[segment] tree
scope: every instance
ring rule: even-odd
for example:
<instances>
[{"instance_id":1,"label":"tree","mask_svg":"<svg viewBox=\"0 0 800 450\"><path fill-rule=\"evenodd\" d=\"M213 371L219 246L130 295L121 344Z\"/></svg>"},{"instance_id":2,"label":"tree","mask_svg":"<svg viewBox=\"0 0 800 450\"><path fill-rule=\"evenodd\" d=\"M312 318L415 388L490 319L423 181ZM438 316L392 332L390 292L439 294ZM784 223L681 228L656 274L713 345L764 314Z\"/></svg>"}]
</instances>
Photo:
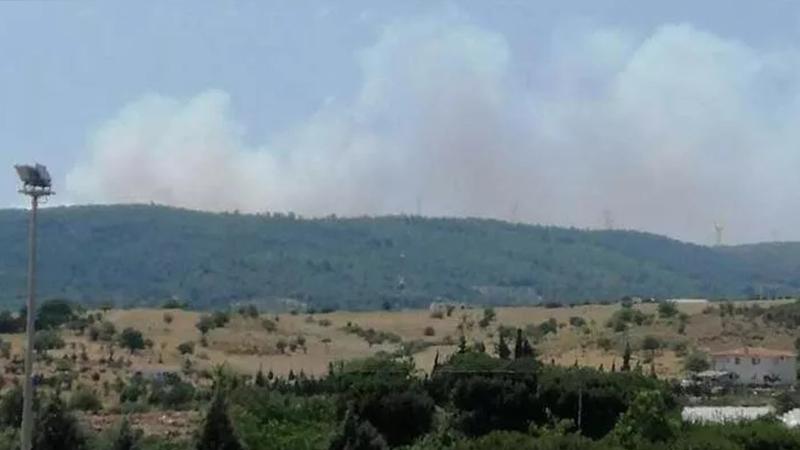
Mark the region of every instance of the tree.
<instances>
[{"instance_id":1,"label":"tree","mask_svg":"<svg viewBox=\"0 0 800 450\"><path fill-rule=\"evenodd\" d=\"M177 347L177 349L181 355L193 354L194 352L195 346L194 342L190 341L189 341L181 343Z\"/></svg>"},{"instance_id":2,"label":"tree","mask_svg":"<svg viewBox=\"0 0 800 450\"><path fill-rule=\"evenodd\" d=\"M667 442L673 440L677 436L679 425L669 414L669 409L662 393L656 390L646 390L637 394L628 410L620 419L614 431L616 436L622 444L629 448L638 448L640 442Z\"/></svg>"},{"instance_id":3,"label":"tree","mask_svg":"<svg viewBox=\"0 0 800 450\"><path fill-rule=\"evenodd\" d=\"M171 313L167 312L166 311L163 315L163 321L168 325L172 323L174 319L174 317Z\"/></svg>"},{"instance_id":4,"label":"tree","mask_svg":"<svg viewBox=\"0 0 800 450\"><path fill-rule=\"evenodd\" d=\"M620 371L625 372L629 372L631 369L630 361L631 363L631 350L630 343L626 341L625 351L624 349L622 367L621 365Z\"/></svg>"},{"instance_id":5,"label":"tree","mask_svg":"<svg viewBox=\"0 0 800 450\"><path fill-rule=\"evenodd\" d=\"M235 435L227 410L225 399L222 390L218 389L215 394L205 419L203 428L197 446L197 450L240 450L243 448Z\"/></svg>"},{"instance_id":6,"label":"tree","mask_svg":"<svg viewBox=\"0 0 800 450\"><path fill-rule=\"evenodd\" d=\"M137 350L145 348L145 342L141 331L131 327L126 327L121 333L119 337L119 342L121 347L129 349L130 353L133 354Z\"/></svg>"},{"instance_id":7,"label":"tree","mask_svg":"<svg viewBox=\"0 0 800 450\"><path fill-rule=\"evenodd\" d=\"M518 359L522 356L523 352L522 335L522 329L518 328L515 342L514 353L514 359Z\"/></svg>"},{"instance_id":8,"label":"tree","mask_svg":"<svg viewBox=\"0 0 800 450\"><path fill-rule=\"evenodd\" d=\"M329 448L331 450L388 450L389 447L382 435L367 421L362 421L352 410L348 410L343 421L340 431L334 438Z\"/></svg>"},{"instance_id":9,"label":"tree","mask_svg":"<svg viewBox=\"0 0 800 450\"><path fill-rule=\"evenodd\" d=\"M66 411L64 404L55 393L47 402L43 410L39 413L35 426L33 448L37 450L81 450L86 448L86 441L80 430L76 419Z\"/></svg>"},{"instance_id":10,"label":"tree","mask_svg":"<svg viewBox=\"0 0 800 450\"><path fill-rule=\"evenodd\" d=\"M112 450L137 450L139 447L138 443L139 437L130 426L127 417L123 417L121 422L115 439L112 446Z\"/></svg>"},{"instance_id":11,"label":"tree","mask_svg":"<svg viewBox=\"0 0 800 450\"><path fill-rule=\"evenodd\" d=\"M261 366L260 366L255 376L254 380L254 384L258 387L264 387L267 385L267 381L265 377L262 369Z\"/></svg>"},{"instance_id":12,"label":"tree","mask_svg":"<svg viewBox=\"0 0 800 450\"><path fill-rule=\"evenodd\" d=\"M684 363L684 367L686 371L695 373L704 371L709 369L710 365L705 355L701 353L695 352L685 358Z\"/></svg>"},{"instance_id":13,"label":"tree","mask_svg":"<svg viewBox=\"0 0 800 450\"><path fill-rule=\"evenodd\" d=\"M209 331L215 327L215 322L211 315L203 315L198 321L195 326L200 331L202 335L206 335Z\"/></svg>"},{"instance_id":14,"label":"tree","mask_svg":"<svg viewBox=\"0 0 800 450\"><path fill-rule=\"evenodd\" d=\"M643 339L642 344L642 349L646 351L651 351L649 352L654 353L662 347L662 341L655 336L649 335Z\"/></svg>"},{"instance_id":15,"label":"tree","mask_svg":"<svg viewBox=\"0 0 800 450\"><path fill-rule=\"evenodd\" d=\"M65 343L57 331L48 329L46 330L40 330L35 333L34 340L34 348L38 353L42 353L48 350L56 349L60 349L64 347Z\"/></svg>"},{"instance_id":16,"label":"tree","mask_svg":"<svg viewBox=\"0 0 800 450\"><path fill-rule=\"evenodd\" d=\"M511 352L506 342L503 334L501 332L499 339L496 350L499 358L506 360L510 358Z\"/></svg>"},{"instance_id":17,"label":"tree","mask_svg":"<svg viewBox=\"0 0 800 450\"><path fill-rule=\"evenodd\" d=\"M56 328L74 319L75 317L72 304L68 301L63 299L54 299L43 302L38 308L35 325L36 329L49 329Z\"/></svg>"},{"instance_id":18,"label":"tree","mask_svg":"<svg viewBox=\"0 0 800 450\"><path fill-rule=\"evenodd\" d=\"M678 310L674 302L664 301L658 304L658 313L660 318L664 319L671 318L678 314Z\"/></svg>"},{"instance_id":19,"label":"tree","mask_svg":"<svg viewBox=\"0 0 800 450\"><path fill-rule=\"evenodd\" d=\"M286 348L288 345L287 341L284 339L279 339L276 344L276 347L281 354L285 353Z\"/></svg>"}]
</instances>

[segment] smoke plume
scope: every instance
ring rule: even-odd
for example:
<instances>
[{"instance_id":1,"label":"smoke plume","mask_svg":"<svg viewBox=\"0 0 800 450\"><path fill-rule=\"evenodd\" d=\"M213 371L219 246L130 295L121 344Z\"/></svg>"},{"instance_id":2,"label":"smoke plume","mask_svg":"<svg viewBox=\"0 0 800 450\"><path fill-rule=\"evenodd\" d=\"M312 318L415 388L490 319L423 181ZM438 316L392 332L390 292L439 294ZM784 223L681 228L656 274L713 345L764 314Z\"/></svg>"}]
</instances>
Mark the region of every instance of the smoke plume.
<instances>
[{"instance_id":1,"label":"smoke plume","mask_svg":"<svg viewBox=\"0 0 800 450\"><path fill-rule=\"evenodd\" d=\"M91 135L84 160L68 174L67 189L72 202L155 202L207 210L292 211L304 215L349 215L415 212L419 206L424 215L485 216L519 221L588 227L602 226L610 215L619 227L641 229L705 243L712 242L714 221L724 223L729 241L800 239L798 159L800 60L795 50L761 50L685 25L665 25L642 37L615 29L586 30L559 37L549 55L514 54L504 36L462 21L421 20L387 26L376 43L358 54L363 83L353 98L325 103L312 116L257 146L245 144L243 127L230 112L231 99L224 91L208 90L186 100L151 94L126 106Z\"/></svg>"}]
</instances>

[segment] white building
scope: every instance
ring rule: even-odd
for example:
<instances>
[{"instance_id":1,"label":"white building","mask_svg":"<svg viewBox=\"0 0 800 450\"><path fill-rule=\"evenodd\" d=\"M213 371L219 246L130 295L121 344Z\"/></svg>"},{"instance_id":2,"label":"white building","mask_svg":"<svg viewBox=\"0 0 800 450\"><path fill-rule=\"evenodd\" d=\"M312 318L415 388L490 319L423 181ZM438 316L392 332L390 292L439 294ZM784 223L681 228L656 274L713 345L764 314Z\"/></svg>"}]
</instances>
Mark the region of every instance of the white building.
<instances>
[{"instance_id":1,"label":"white building","mask_svg":"<svg viewBox=\"0 0 800 450\"><path fill-rule=\"evenodd\" d=\"M795 383L797 378L796 360L797 356L794 352L756 347L744 347L731 350L712 353L713 369L717 371L727 371L737 375L737 383L742 384L767 384L790 385Z\"/></svg>"}]
</instances>

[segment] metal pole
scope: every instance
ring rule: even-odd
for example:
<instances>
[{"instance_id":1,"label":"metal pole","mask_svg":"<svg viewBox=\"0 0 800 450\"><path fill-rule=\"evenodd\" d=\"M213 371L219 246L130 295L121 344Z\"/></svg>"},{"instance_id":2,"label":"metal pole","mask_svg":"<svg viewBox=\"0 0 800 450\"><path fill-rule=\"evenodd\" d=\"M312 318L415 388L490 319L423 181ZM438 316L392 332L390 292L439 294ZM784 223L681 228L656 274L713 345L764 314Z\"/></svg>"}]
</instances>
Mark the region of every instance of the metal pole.
<instances>
[{"instance_id":1,"label":"metal pole","mask_svg":"<svg viewBox=\"0 0 800 450\"><path fill-rule=\"evenodd\" d=\"M31 196L32 204L29 226L29 253L28 276L28 292L26 320L26 343L25 360L23 413L21 429L21 450L32 450L33 409L33 381L32 377L33 367L34 328L35 308L35 279L36 257L36 232L38 201L38 196L34 192Z\"/></svg>"}]
</instances>

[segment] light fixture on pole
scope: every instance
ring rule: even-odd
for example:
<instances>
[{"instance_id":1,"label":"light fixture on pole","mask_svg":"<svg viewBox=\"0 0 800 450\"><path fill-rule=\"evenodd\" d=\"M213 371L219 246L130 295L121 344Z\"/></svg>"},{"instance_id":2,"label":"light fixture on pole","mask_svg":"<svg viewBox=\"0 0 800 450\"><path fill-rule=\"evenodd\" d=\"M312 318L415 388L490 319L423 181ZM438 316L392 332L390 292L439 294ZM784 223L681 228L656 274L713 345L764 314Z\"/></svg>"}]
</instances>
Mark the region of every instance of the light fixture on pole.
<instances>
[{"instance_id":1,"label":"light fixture on pole","mask_svg":"<svg viewBox=\"0 0 800 450\"><path fill-rule=\"evenodd\" d=\"M54 194L51 188L51 177L46 167L39 164L34 165L16 165L15 168L23 185L19 192L31 198L31 210L29 226L28 294L26 316L26 345L24 371L24 389L23 412L21 431L21 450L31 450L32 446L33 410L33 349L35 304L36 228L39 200Z\"/></svg>"}]
</instances>

